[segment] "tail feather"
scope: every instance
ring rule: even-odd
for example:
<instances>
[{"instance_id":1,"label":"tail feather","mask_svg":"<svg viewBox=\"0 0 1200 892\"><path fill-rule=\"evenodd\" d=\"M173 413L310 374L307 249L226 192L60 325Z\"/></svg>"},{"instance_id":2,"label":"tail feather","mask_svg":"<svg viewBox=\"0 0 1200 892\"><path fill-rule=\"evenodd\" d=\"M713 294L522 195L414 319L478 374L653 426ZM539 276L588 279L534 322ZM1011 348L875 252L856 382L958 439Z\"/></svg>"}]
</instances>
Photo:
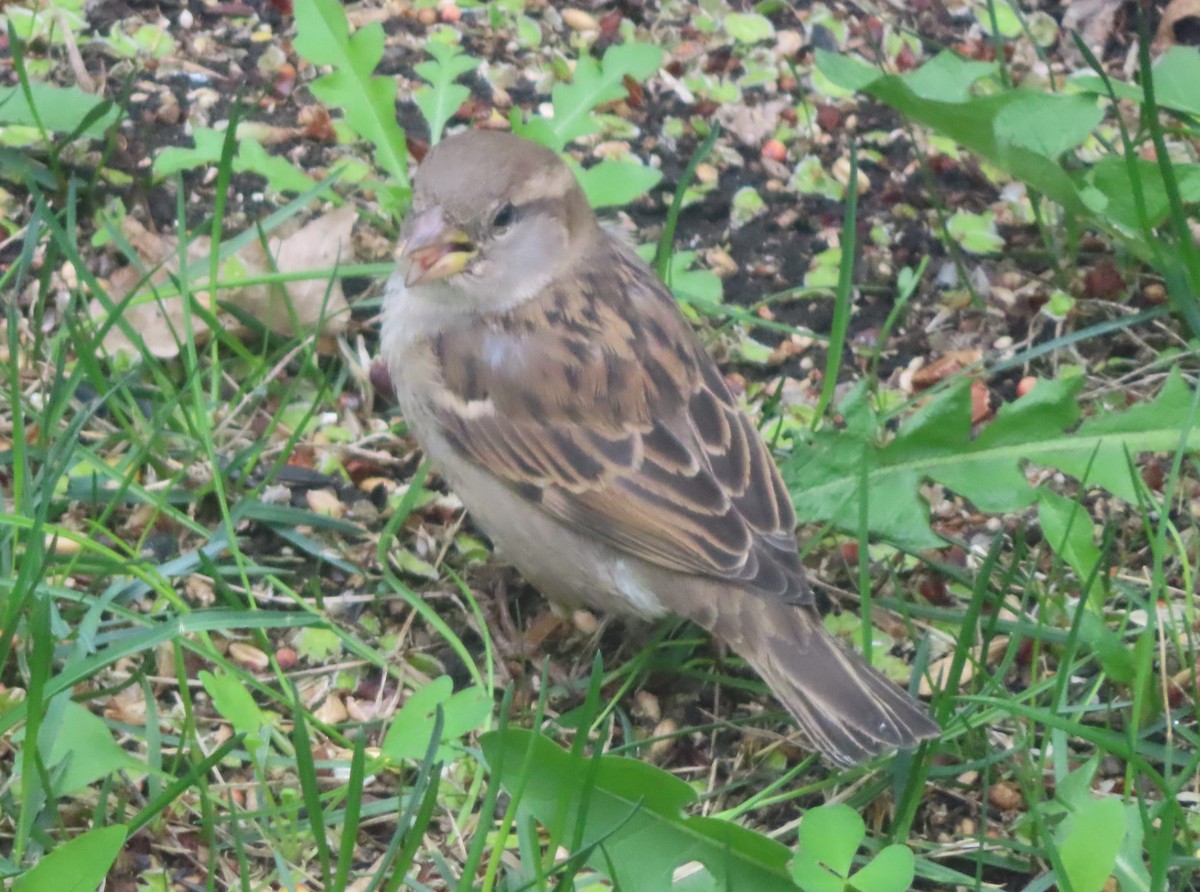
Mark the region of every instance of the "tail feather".
<instances>
[{"instance_id":1,"label":"tail feather","mask_svg":"<svg viewBox=\"0 0 1200 892\"><path fill-rule=\"evenodd\" d=\"M798 607L741 592L729 593L739 604L724 603L718 612L696 618L749 662L792 715L818 751L841 766L860 762L890 750L915 746L920 740L938 736L940 730L923 705L827 633L815 609Z\"/></svg>"}]
</instances>

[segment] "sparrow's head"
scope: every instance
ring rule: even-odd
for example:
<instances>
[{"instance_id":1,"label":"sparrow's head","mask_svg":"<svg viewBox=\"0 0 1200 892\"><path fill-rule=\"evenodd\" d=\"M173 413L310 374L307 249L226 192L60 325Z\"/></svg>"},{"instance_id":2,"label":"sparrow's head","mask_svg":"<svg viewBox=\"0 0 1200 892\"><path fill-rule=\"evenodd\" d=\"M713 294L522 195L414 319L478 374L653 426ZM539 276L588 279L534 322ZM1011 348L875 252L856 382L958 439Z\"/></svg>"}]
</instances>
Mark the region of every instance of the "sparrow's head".
<instances>
[{"instance_id":1,"label":"sparrow's head","mask_svg":"<svg viewBox=\"0 0 1200 892\"><path fill-rule=\"evenodd\" d=\"M461 309L501 311L533 296L590 244L599 227L573 174L552 150L507 133L474 130L449 137L431 149L415 175L412 211L402 231L398 254L408 297L461 305Z\"/></svg>"}]
</instances>

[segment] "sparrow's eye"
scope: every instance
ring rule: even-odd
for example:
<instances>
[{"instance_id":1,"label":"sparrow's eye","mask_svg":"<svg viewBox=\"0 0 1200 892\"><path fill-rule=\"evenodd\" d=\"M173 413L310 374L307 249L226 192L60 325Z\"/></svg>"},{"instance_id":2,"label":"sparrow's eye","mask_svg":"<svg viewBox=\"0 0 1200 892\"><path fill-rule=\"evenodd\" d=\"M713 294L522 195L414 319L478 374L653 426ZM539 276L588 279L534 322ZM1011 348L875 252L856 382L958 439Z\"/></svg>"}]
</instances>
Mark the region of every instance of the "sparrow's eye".
<instances>
[{"instance_id":1,"label":"sparrow's eye","mask_svg":"<svg viewBox=\"0 0 1200 892\"><path fill-rule=\"evenodd\" d=\"M495 229L505 229L514 223L517 215L516 210L512 203L506 203L498 209L493 218L492 225Z\"/></svg>"}]
</instances>

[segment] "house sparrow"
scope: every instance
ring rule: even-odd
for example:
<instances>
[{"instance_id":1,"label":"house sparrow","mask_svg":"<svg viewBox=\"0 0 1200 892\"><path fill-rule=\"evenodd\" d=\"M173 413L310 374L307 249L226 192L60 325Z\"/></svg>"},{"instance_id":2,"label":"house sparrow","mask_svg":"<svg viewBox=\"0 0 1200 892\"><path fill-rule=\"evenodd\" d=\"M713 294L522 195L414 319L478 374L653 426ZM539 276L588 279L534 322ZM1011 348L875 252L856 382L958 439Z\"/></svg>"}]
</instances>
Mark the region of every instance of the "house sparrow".
<instances>
[{"instance_id":1,"label":"house sparrow","mask_svg":"<svg viewBox=\"0 0 1200 892\"><path fill-rule=\"evenodd\" d=\"M602 230L572 172L554 152L507 133L470 131L446 139L431 150L415 176L413 204L384 300L381 347L409 427L500 552L540 591L563 609L588 607L652 619L672 612L704 627L748 661L787 707L817 749L835 763L849 764L939 733L923 707L825 631L798 558L791 501L767 448L666 289L634 252Z\"/></svg>"}]
</instances>

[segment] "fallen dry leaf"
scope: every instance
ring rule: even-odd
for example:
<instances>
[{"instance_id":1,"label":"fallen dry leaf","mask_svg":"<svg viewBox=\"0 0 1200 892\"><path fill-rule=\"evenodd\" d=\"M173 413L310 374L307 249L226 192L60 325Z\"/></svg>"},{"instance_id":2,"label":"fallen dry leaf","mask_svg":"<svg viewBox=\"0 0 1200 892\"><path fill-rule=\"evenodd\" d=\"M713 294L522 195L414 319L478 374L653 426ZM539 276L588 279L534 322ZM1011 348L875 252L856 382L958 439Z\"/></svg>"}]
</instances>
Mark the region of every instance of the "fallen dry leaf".
<instances>
[{"instance_id":1,"label":"fallen dry leaf","mask_svg":"<svg viewBox=\"0 0 1200 892\"><path fill-rule=\"evenodd\" d=\"M969 366L981 361L982 353L979 349L949 350L943 355L918 369L912 374L911 383L913 390L919 392L927 389Z\"/></svg>"},{"instance_id":2,"label":"fallen dry leaf","mask_svg":"<svg viewBox=\"0 0 1200 892\"><path fill-rule=\"evenodd\" d=\"M162 358L172 358L178 355L186 335L184 304L182 297L160 299L136 300L124 308L123 317L130 330L138 333L150 354ZM162 285L179 272L177 239L152 232L128 215L122 222L122 232L135 250L144 268L156 270L148 278L149 285ZM144 275L137 266L127 266L115 271L110 280L109 299L113 305L119 304L135 289L143 286ZM138 349L117 324L113 325L104 336L103 345L109 353L121 352L138 353ZM211 239L201 236L192 241L187 247L187 261L191 264L210 254ZM108 316L108 310L98 299L93 299L88 310L92 318L98 321ZM192 322L193 335L199 336L208 332L207 324L193 315ZM205 309L212 310L212 304L207 292L197 292L195 298Z\"/></svg>"},{"instance_id":3,"label":"fallen dry leaf","mask_svg":"<svg viewBox=\"0 0 1200 892\"><path fill-rule=\"evenodd\" d=\"M324 106L315 105L301 107L297 119L302 130L303 136L307 139L332 143L336 142L336 134L330 114Z\"/></svg>"},{"instance_id":4,"label":"fallen dry leaf","mask_svg":"<svg viewBox=\"0 0 1200 892\"><path fill-rule=\"evenodd\" d=\"M977 424L989 418L993 413L988 387L981 381L977 379L971 382L972 424Z\"/></svg>"},{"instance_id":5,"label":"fallen dry leaf","mask_svg":"<svg viewBox=\"0 0 1200 892\"><path fill-rule=\"evenodd\" d=\"M184 585L184 592L190 603L204 607L211 606L215 601L215 594L211 578L195 574L187 576Z\"/></svg>"},{"instance_id":6,"label":"fallen dry leaf","mask_svg":"<svg viewBox=\"0 0 1200 892\"><path fill-rule=\"evenodd\" d=\"M147 718L145 690L141 685L130 685L119 691L108 699L103 711L105 718L135 726L144 726Z\"/></svg>"},{"instance_id":7,"label":"fallen dry leaf","mask_svg":"<svg viewBox=\"0 0 1200 892\"><path fill-rule=\"evenodd\" d=\"M752 106L740 104L722 106L717 112L716 119L745 146L758 148L773 136L779 125L779 118L782 111L789 104L781 100L772 100L759 105Z\"/></svg>"},{"instance_id":8,"label":"fallen dry leaf","mask_svg":"<svg viewBox=\"0 0 1200 892\"><path fill-rule=\"evenodd\" d=\"M918 692L921 697L930 697L937 691L944 689L949 680L948 676L956 654L952 652L930 663L926 673L921 677ZM964 661L959 679L960 686L965 684L973 678L980 666L982 651L980 647L975 647L968 653L968 658ZM991 639L983 665L991 665L1002 656L1008 645L1009 639L1006 635Z\"/></svg>"},{"instance_id":9,"label":"fallen dry leaf","mask_svg":"<svg viewBox=\"0 0 1200 892\"><path fill-rule=\"evenodd\" d=\"M326 488L309 490L306 494L306 500L309 507L314 513L338 519L344 515L346 507L334 491Z\"/></svg>"},{"instance_id":10,"label":"fallen dry leaf","mask_svg":"<svg viewBox=\"0 0 1200 892\"><path fill-rule=\"evenodd\" d=\"M349 717L346 707L336 694L331 693L313 713L316 719L327 724L334 725L344 721Z\"/></svg>"},{"instance_id":11,"label":"fallen dry leaf","mask_svg":"<svg viewBox=\"0 0 1200 892\"><path fill-rule=\"evenodd\" d=\"M1126 288L1126 284L1123 277L1111 260L1105 260L1088 270L1084 276L1082 297L1115 300L1123 294Z\"/></svg>"},{"instance_id":12,"label":"fallen dry leaf","mask_svg":"<svg viewBox=\"0 0 1200 892\"><path fill-rule=\"evenodd\" d=\"M276 284L248 286L225 299L247 311L277 334L287 335L316 329L323 338L331 338L344 331L349 317L349 309L339 280L322 277ZM261 243L256 241L237 255L249 268L247 274L278 272L295 273L311 270L328 270L347 263L351 255L351 230L356 216L353 206L347 205L311 221L289 236L269 240L270 257L265 256Z\"/></svg>"},{"instance_id":13,"label":"fallen dry leaf","mask_svg":"<svg viewBox=\"0 0 1200 892\"><path fill-rule=\"evenodd\" d=\"M237 139L254 141L265 147L277 145L296 138L302 134L302 128L296 127L286 127L255 121L245 121L239 123L237 129Z\"/></svg>"},{"instance_id":14,"label":"fallen dry leaf","mask_svg":"<svg viewBox=\"0 0 1200 892\"><path fill-rule=\"evenodd\" d=\"M340 282L325 275L307 279L223 289L219 300L247 312L278 335L291 336L314 330L321 337L321 350L332 350L334 338L344 330L350 313ZM354 207L346 206L316 218L289 235L268 240L266 248L257 239L222 263L222 275L243 278L328 270L350 259ZM187 337L186 304L182 296L152 297L147 289L145 299L140 297L125 308L123 319L140 336L150 354L165 359L177 356ZM149 231L130 216L123 222L123 233L135 249L144 268L156 270L149 278L149 285L162 285L179 272L178 239ZM135 289L145 289L142 272L133 265L118 270L110 279L110 301L117 305ZM102 340L107 352L140 352L119 326L113 325ZM193 239L186 250L189 265L211 256L211 239L202 236ZM211 312L215 311L205 275L192 281L191 293L200 306ZM194 314L191 319L191 334L199 343L206 339L209 326ZM94 299L89 310L94 320L106 318L109 309ZM218 317L229 329L239 333L243 328L233 318L223 315Z\"/></svg>"}]
</instances>

